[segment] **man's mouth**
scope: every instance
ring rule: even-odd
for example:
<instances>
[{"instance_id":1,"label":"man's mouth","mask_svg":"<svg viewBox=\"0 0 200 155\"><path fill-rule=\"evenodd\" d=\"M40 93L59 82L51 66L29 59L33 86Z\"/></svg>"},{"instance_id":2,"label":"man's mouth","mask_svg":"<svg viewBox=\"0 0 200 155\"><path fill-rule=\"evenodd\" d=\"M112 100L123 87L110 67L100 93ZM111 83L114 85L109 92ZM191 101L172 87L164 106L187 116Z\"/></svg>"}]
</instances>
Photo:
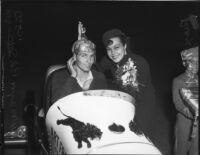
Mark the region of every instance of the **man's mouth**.
<instances>
[{"instance_id":1,"label":"man's mouth","mask_svg":"<svg viewBox=\"0 0 200 155\"><path fill-rule=\"evenodd\" d=\"M90 65L83 65L87 68L90 68L92 66Z\"/></svg>"}]
</instances>

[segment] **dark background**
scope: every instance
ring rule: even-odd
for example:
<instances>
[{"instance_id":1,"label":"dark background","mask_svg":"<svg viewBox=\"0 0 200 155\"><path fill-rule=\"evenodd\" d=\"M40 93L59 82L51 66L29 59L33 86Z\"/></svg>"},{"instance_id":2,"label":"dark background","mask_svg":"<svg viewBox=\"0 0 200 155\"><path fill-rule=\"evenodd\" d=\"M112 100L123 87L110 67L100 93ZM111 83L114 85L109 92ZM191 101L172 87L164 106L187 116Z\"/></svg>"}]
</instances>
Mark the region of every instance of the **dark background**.
<instances>
[{"instance_id":1,"label":"dark background","mask_svg":"<svg viewBox=\"0 0 200 155\"><path fill-rule=\"evenodd\" d=\"M152 80L156 90L157 104L162 107L163 113L168 121L175 122L175 111L171 97L171 86L173 78L184 71L181 61L180 52L184 47L184 39L183 30L179 27L180 20L184 18L190 13L199 14L200 6L197 1L189 2L190 1L176 2L147 2L141 2L137 1L127 2L89 2L77 1L73 2L61 1L29 1L9 2L2 3L3 19L5 18L7 10L20 10L22 13L22 39L18 48L18 55L16 59L19 63L18 69L20 74L15 78L16 86L15 97L20 117L22 116L24 102L27 91L34 91L35 103L40 106L42 99L43 87L46 69L50 66L56 64L65 64L68 58L72 57L71 48L73 42L77 40L77 33L78 21L82 21L87 30L86 35L97 45L97 60L98 62L105 53L101 38L103 33L110 28L119 28L131 37L132 49L138 54L142 55L149 62L152 76ZM6 23L2 20L2 33ZM4 34L1 40L5 42L6 34ZM6 53L6 48L2 53Z\"/></svg>"}]
</instances>

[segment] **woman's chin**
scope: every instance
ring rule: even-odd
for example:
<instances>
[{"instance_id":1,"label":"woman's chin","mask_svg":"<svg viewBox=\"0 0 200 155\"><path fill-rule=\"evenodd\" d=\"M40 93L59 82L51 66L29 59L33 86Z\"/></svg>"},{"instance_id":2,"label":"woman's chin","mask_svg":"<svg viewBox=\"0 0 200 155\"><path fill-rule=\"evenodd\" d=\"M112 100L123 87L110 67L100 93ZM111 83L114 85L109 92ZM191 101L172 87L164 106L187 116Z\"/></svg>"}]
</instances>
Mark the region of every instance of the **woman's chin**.
<instances>
[{"instance_id":1,"label":"woman's chin","mask_svg":"<svg viewBox=\"0 0 200 155\"><path fill-rule=\"evenodd\" d=\"M119 63L121 59L119 58L115 58L117 59L112 59L113 62L118 63Z\"/></svg>"}]
</instances>

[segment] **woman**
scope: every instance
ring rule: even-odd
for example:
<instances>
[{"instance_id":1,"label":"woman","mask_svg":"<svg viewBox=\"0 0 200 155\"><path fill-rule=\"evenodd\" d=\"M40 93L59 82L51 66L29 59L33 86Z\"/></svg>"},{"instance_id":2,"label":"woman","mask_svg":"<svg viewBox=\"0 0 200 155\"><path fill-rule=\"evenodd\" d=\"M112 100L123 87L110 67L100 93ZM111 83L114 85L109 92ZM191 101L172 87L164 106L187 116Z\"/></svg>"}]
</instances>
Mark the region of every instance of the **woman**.
<instances>
[{"instance_id":1,"label":"woman","mask_svg":"<svg viewBox=\"0 0 200 155\"><path fill-rule=\"evenodd\" d=\"M151 80L149 65L146 60L142 57L133 53L127 48L128 44L127 36L119 29L113 29L104 33L103 38L103 43L106 49L107 53L107 57L104 57L100 63L100 67L105 74L109 80L108 84L110 89L116 89L128 93L134 97L136 101L136 114L135 118L140 126L143 130L145 132L152 138L153 138L152 132L147 122L153 121L151 109L154 109L153 106L155 102L154 89Z\"/></svg>"}]
</instances>

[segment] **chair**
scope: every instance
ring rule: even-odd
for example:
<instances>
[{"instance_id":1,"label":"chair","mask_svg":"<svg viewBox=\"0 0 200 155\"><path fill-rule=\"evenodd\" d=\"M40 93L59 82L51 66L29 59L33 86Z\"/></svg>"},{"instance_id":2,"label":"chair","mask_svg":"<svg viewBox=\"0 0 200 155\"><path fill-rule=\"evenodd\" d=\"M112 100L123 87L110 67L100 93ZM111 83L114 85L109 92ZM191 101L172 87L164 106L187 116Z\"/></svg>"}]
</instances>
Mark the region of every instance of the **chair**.
<instances>
[{"instance_id":1,"label":"chair","mask_svg":"<svg viewBox=\"0 0 200 155\"><path fill-rule=\"evenodd\" d=\"M38 139L37 141L39 145L40 153L41 154L48 155L49 153L49 147L47 139L46 129L45 122L45 116L48 110L48 109L51 105L50 97L49 97L51 94L51 92L48 92L50 79L51 77L55 72L65 68L67 66L65 65L60 64L56 65L53 65L48 68L46 72L44 84L43 97L43 104L41 109L39 109L39 110L36 117L36 121L37 125L36 125L38 129L36 130L40 131L38 133Z\"/></svg>"}]
</instances>

